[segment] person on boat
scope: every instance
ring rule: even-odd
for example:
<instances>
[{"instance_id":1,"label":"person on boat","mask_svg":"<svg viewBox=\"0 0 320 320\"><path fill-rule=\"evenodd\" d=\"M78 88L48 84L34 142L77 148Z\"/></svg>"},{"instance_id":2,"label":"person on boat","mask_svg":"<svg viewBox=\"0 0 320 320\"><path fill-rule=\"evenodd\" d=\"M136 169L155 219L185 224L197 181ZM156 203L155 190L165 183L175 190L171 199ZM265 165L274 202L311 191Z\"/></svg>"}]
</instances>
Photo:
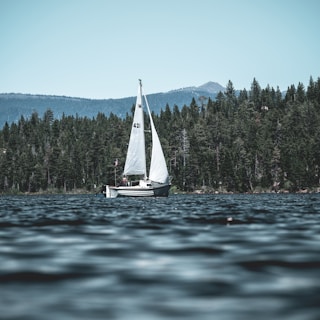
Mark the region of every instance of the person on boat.
<instances>
[{"instance_id":1,"label":"person on boat","mask_svg":"<svg viewBox=\"0 0 320 320\"><path fill-rule=\"evenodd\" d=\"M128 186L128 181L126 177L124 176L122 180L120 185L123 186Z\"/></svg>"}]
</instances>

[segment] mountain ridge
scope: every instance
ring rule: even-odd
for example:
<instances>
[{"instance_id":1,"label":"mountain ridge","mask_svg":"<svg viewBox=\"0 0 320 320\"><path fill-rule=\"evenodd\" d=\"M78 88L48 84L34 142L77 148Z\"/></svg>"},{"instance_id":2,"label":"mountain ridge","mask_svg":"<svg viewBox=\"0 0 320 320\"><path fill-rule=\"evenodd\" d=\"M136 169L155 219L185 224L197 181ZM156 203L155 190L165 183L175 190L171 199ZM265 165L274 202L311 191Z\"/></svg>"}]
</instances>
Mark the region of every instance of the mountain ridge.
<instances>
[{"instance_id":1,"label":"mountain ridge","mask_svg":"<svg viewBox=\"0 0 320 320\"><path fill-rule=\"evenodd\" d=\"M0 128L2 128L6 122L10 125L12 123L17 123L21 117L30 118L33 112L37 112L40 118L49 109L51 109L55 118L59 119L64 115L68 116L71 115L75 116L93 118L100 112L104 113L107 117L112 113L120 117L125 117L127 113L131 113L131 107L135 102L136 96L113 99L115 98L101 99L94 99L64 96L36 94L14 93L0 93ZM159 114L168 104L171 109L176 105L181 108L185 105L189 105L194 97L196 100L202 96L209 97L214 100L216 96L221 90L222 92L226 89L217 82L210 81L198 87L194 86L172 90L167 92L147 94L149 104L153 112Z\"/></svg>"}]
</instances>

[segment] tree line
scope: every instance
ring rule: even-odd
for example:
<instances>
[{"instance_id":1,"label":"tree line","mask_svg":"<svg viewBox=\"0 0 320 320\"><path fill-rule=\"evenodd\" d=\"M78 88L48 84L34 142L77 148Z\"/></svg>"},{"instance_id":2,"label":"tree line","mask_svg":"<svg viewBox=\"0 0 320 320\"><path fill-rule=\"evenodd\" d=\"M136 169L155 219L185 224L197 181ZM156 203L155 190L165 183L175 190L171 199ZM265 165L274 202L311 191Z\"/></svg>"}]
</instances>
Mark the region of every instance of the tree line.
<instances>
[{"instance_id":1,"label":"tree line","mask_svg":"<svg viewBox=\"0 0 320 320\"><path fill-rule=\"evenodd\" d=\"M203 190L209 192L224 191L237 192L278 191L284 190L292 192L304 189L317 190L320 186L320 77L315 82L311 76L307 88L301 83L289 86L285 94L269 86L263 89L254 78L250 90L244 89L237 93L230 80L227 85L225 92L220 92L214 100L203 96L182 107L165 105L159 115L153 114L154 121L163 147L172 181L173 188L183 191ZM120 180L125 159L133 115L133 106L123 119L111 113L108 117L101 113L92 119L75 116L64 116L59 120L54 118L53 111L49 108L41 118L35 111L29 119L22 117L17 123L5 124L0 133L0 192L63 192L85 189L92 192L104 184L115 184ZM147 151L151 148L149 144L151 137L147 136Z\"/></svg>"}]
</instances>

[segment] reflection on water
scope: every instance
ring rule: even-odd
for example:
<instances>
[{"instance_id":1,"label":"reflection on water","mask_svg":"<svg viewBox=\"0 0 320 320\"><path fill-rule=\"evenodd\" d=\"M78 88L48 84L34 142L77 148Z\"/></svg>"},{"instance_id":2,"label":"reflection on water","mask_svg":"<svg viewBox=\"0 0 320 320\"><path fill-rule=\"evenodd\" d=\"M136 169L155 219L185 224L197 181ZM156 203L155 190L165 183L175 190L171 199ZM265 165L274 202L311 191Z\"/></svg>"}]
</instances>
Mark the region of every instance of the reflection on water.
<instances>
[{"instance_id":1,"label":"reflection on water","mask_svg":"<svg viewBox=\"0 0 320 320\"><path fill-rule=\"evenodd\" d=\"M319 319L320 273L320 195L177 195L166 198L135 199L127 198L108 199L92 196L0 196L0 301L1 319L185 319Z\"/></svg>"}]
</instances>

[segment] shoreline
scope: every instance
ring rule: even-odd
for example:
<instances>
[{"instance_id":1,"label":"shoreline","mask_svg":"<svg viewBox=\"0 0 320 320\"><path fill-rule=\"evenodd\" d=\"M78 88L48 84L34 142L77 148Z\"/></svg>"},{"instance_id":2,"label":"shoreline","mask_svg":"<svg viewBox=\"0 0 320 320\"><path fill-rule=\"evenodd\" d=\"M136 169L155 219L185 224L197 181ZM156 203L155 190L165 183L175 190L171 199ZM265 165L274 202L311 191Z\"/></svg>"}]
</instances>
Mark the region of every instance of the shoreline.
<instances>
[{"instance_id":1,"label":"shoreline","mask_svg":"<svg viewBox=\"0 0 320 320\"><path fill-rule=\"evenodd\" d=\"M170 195L178 195L176 194L183 195L183 194L190 195L216 195L223 194L221 195L242 194L315 194L320 193L320 187L315 188L309 188L301 189L296 191L292 191L285 189L281 189L277 191L273 190L255 190L251 192L241 192L227 191L209 190L197 189L193 191L183 191L173 188L169 194ZM94 196L100 195L100 191L89 191L85 189L77 189L68 191L58 190L52 190L32 192L6 192L0 193L0 196L5 196L16 195L20 196L47 195L96 195Z\"/></svg>"}]
</instances>

